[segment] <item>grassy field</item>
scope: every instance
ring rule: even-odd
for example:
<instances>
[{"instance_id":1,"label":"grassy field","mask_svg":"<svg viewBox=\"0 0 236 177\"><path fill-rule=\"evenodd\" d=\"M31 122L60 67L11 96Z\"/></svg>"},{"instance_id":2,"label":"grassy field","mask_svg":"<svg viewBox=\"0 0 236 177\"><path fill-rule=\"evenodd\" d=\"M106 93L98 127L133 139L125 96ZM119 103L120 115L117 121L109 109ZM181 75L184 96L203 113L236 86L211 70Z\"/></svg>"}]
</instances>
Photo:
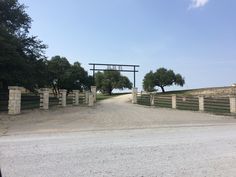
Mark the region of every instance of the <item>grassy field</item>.
<instances>
[{"instance_id":1,"label":"grassy field","mask_svg":"<svg viewBox=\"0 0 236 177\"><path fill-rule=\"evenodd\" d=\"M96 97L97 101L99 101L111 98L117 96L128 94L131 94L129 93L113 93L112 95L104 94L97 94L97 99Z\"/></svg>"}]
</instances>

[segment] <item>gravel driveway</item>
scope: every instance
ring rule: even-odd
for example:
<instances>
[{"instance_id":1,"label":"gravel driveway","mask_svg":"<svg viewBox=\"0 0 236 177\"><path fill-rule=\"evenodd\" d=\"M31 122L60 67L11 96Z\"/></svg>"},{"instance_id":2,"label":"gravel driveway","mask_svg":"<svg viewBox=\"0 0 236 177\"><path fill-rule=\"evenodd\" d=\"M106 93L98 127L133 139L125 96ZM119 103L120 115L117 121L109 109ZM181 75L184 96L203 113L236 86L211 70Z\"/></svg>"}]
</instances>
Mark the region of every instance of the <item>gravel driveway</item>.
<instances>
[{"instance_id":1,"label":"gravel driveway","mask_svg":"<svg viewBox=\"0 0 236 177\"><path fill-rule=\"evenodd\" d=\"M218 176L233 177L236 173L236 120L230 117L218 116L195 112L150 108L129 103L129 95L127 95L103 101L97 104L96 108L76 107L71 107L63 109L56 109L48 111L43 111L25 112L19 116L11 117L1 114L1 124L2 136L0 138L0 165L2 169L4 177L62 177L93 176L97 177L104 176L130 177L179 176L183 177L196 176Z\"/></svg>"}]
</instances>

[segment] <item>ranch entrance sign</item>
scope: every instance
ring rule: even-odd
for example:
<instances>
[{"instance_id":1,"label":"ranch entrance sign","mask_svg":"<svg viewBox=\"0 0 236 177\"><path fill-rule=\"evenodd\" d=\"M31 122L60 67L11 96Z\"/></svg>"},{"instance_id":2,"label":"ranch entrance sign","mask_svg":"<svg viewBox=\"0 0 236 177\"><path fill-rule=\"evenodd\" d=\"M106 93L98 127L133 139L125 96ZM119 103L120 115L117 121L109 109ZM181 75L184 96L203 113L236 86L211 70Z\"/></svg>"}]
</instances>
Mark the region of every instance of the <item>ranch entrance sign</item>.
<instances>
[{"instance_id":1,"label":"ranch entrance sign","mask_svg":"<svg viewBox=\"0 0 236 177\"><path fill-rule=\"evenodd\" d=\"M122 72L133 72L133 77L134 81L133 83L135 88L136 84L136 72L138 72L138 70L135 70L140 66L138 65L133 65L117 64L110 64L94 63L90 63L88 64L94 66L89 70L93 71L93 77L95 77L95 71L114 71L114 70Z\"/></svg>"}]
</instances>

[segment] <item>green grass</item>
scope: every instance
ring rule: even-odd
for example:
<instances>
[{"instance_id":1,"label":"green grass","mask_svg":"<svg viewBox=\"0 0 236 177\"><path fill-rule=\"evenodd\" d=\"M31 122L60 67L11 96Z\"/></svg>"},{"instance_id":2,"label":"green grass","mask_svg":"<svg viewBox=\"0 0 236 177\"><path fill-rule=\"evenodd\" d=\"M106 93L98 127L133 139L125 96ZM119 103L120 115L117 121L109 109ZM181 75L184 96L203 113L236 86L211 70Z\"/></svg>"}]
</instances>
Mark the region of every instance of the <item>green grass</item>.
<instances>
[{"instance_id":1,"label":"green grass","mask_svg":"<svg viewBox=\"0 0 236 177\"><path fill-rule=\"evenodd\" d=\"M96 100L99 101L107 99L118 96L127 94L131 94L129 93L113 93L112 95L104 94L97 94Z\"/></svg>"}]
</instances>

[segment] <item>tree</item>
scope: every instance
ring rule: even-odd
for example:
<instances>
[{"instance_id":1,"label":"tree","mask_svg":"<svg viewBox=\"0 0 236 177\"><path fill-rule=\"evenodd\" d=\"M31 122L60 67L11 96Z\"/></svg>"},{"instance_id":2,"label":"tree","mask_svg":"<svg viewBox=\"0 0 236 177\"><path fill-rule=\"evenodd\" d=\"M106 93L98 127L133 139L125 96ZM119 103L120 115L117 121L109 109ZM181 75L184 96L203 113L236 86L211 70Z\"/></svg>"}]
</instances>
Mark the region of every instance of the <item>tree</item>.
<instances>
[{"instance_id":1,"label":"tree","mask_svg":"<svg viewBox=\"0 0 236 177\"><path fill-rule=\"evenodd\" d=\"M46 77L45 73L46 65L44 53L45 45L39 40L34 36L29 36L29 30L31 26L31 19L25 11L25 7L23 4L19 4L17 0L0 0L0 85L2 85L2 89L7 90L8 85L16 85L23 86L33 91L36 88L45 84Z\"/></svg>"},{"instance_id":2,"label":"tree","mask_svg":"<svg viewBox=\"0 0 236 177\"><path fill-rule=\"evenodd\" d=\"M84 70L84 69L79 62L75 62L72 66L67 59L68 58L58 56L54 56L48 62L48 73L50 86L51 86L55 95L59 94L59 89L67 89L68 92L78 89L79 90L86 90L92 85L92 81L93 81L92 77L88 75L87 71Z\"/></svg>"},{"instance_id":3,"label":"tree","mask_svg":"<svg viewBox=\"0 0 236 177\"><path fill-rule=\"evenodd\" d=\"M156 91L155 86L155 84L154 73L151 71L145 75L143 82L143 87L145 91L150 92Z\"/></svg>"},{"instance_id":4,"label":"tree","mask_svg":"<svg viewBox=\"0 0 236 177\"><path fill-rule=\"evenodd\" d=\"M183 77L179 74L175 74L173 70L168 70L164 68L160 68L155 71L157 72L154 72L150 71L150 72L146 74L143 80L143 87L145 91L153 91L155 90L155 86L157 86L161 88L162 92L165 92L164 87L166 86L170 86L174 84L176 85L183 86L185 83L185 81Z\"/></svg>"},{"instance_id":5,"label":"tree","mask_svg":"<svg viewBox=\"0 0 236 177\"><path fill-rule=\"evenodd\" d=\"M132 88L132 84L126 76L122 76L119 71L113 70L115 71L108 71L100 72L96 73L95 78L96 76L96 83L97 89L103 93L105 93L111 95L113 90L114 89L118 89L123 90L121 89L127 88L131 89Z\"/></svg>"}]
</instances>

